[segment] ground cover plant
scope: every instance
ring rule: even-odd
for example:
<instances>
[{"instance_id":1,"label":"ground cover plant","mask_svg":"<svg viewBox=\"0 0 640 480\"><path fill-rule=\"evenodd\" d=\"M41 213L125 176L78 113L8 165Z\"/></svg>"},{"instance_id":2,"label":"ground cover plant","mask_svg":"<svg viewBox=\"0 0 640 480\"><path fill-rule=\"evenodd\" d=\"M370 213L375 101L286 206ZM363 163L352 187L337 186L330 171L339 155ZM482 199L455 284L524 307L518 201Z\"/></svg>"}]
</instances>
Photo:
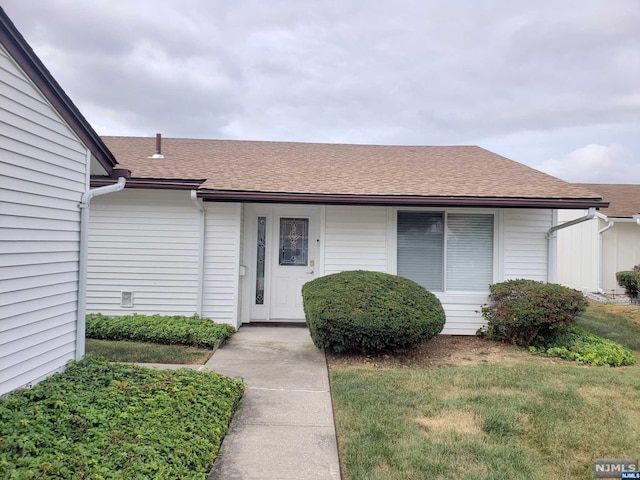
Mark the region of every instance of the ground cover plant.
<instances>
[{"instance_id":1,"label":"ground cover plant","mask_svg":"<svg viewBox=\"0 0 640 480\"><path fill-rule=\"evenodd\" d=\"M303 288L304 309L311 336L316 346L336 352L374 352L388 350L414 348L440 332L445 324L445 313L438 298L413 281L386 273L367 271L347 271L321 277L305 284Z\"/></svg>"},{"instance_id":2,"label":"ground cover plant","mask_svg":"<svg viewBox=\"0 0 640 480\"><path fill-rule=\"evenodd\" d=\"M640 403L636 400L640 387L640 365L617 368L592 368L552 358L527 355L521 352L491 356L491 362L484 363L481 355L475 355L477 362L471 366L459 350L450 355L442 350L442 363L431 357L424 360L414 357L398 366L389 358L349 361L345 356L328 355L341 462L345 480L412 479L559 479L592 478L592 458L635 458L640 440ZM615 318L618 324L637 337L640 327L623 316L590 306L577 325L588 331ZM452 348L463 349L466 341L474 344L486 341L488 350L500 348L507 352L514 348L477 338L438 336L424 345L425 356L430 342L442 339L456 344ZM462 366L428 366L450 364L456 357ZM606 336L606 327L599 333Z\"/></svg>"},{"instance_id":3,"label":"ground cover plant","mask_svg":"<svg viewBox=\"0 0 640 480\"><path fill-rule=\"evenodd\" d=\"M637 360L631 351L613 341L599 336L576 327L555 337L543 345L530 347L531 353L544 354L552 357L556 357L596 366L610 366L615 367L635 364Z\"/></svg>"},{"instance_id":4,"label":"ground cover plant","mask_svg":"<svg viewBox=\"0 0 640 480\"><path fill-rule=\"evenodd\" d=\"M218 324L209 319L195 316L190 317L134 314L122 316L109 316L98 313L86 315L86 337L105 340L128 340L166 344L177 344L208 348L214 348L217 343L224 340L234 333L234 328L226 324Z\"/></svg>"},{"instance_id":5,"label":"ground cover plant","mask_svg":"<svg viewBox=\"0 0 640 480\"><path fill-rule=\"evenodd\" d=\"M245 389L241 382L210 372L197 372L185 369L174 371L154 370L127 364L111 364L101 359L90 359L71 363L66 372L52 376L31 389L13 392L0 401L0 478L22 479L45 478L138 479L205 479L218 450L234 411Z\"/></svg>"},{"instance_id":6,"label":"ground cover plant","mask_svg":"<svg viewBox=\"0 0 640 480\"><path fill-rule=\"evenodd\" d=\"M111 361L117 362L153 363L190 365L203 364L213 355L213 349L179 345L168 345L144 342L100 340L88 338L86 342L86 355L99 356Z\"/></svg>"}]
</instances>

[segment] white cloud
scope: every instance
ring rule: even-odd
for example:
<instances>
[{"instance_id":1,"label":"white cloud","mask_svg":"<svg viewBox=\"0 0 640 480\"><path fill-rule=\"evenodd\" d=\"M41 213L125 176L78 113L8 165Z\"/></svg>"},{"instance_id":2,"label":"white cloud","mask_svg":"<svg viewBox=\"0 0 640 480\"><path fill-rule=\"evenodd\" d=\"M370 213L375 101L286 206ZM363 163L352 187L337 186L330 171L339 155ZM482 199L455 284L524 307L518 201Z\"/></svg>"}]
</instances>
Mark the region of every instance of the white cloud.
<instances>
[{"instance_id":1,"label":"white cloud","mask_svg":"<svg viewBox=\"0 0 640 480\"><path fill-rule=\"evenodd\" d=\"M590 144L573 151L558 159L548 159L536 167L545 172L569 182L586 183L640 183L640 169L638 164L634 164L629 157L628 152L622 147L618 145L607 145Z\"/></svg>"},{"instance_id":2,"label":"white cloud","mask_svg":"<svg viewBox=\"0 0 640 480\"><path fill-rule=\"evenodd\" d=\"M431 145L476 144L532 166L542 165L562 178L587 178L591 181L631 181L640 161L640 37L640 2L636 0L576 0L527 2L407 0L359 2L355 0L325 0L316 3L293 0L227 2L223 0L133 0L96 0L75 3L64 0L4 0L2 6L97 132L106 135L163 134L167 136L322 142Z\"/></svg>"}]
</instances>

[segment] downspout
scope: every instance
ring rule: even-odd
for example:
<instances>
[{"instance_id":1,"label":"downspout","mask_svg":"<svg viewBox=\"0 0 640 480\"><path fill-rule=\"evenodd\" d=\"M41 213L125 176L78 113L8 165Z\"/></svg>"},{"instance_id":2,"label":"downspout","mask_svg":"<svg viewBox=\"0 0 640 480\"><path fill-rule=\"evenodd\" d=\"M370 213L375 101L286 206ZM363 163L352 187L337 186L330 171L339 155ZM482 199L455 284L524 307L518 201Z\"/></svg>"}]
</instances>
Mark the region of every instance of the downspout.
<instances>
[{"instance_id":1,"label":"downspout","mask_svg":"<svg viewBox=\"0 0 640 480\"><path fill-rule=\"evenodd\" d=\"M200 213L199 251L198 268L196 315L202 316L203 300L204 267L205 254L206 212L202 200L198 199L196 190L191 190L190 193L191 200L198 209Z\"/></svg>"},{"instance_id":2,"label":"downspout","mask_svg":"<svg viewBox=\"0 0 640 480\"><path fill-rule=\"evenodd\" d=\"M599 218L607 222L607 226L599 230L599 260L598 271L599 275L598 284L598 292L602 294L605 293L603 288L604 284L603 266L603 241L602 234L614 226L614 222L605 215L601 213L597 212L596 214L597 218Z\"/></svg>"},{"instance_id":3,"label":"downspout","mask_svg":"<svg viewBox=\"0 0 640 480\"><path fill-rule=\"evenodd\" d=\"M88 190L82 195L79 205L80 211L80 247L78 301L77 310L76 351L76 360L81 360L84 355L85 351L86 311L87 277L88 255L89 222L90 202L93 197L121 191L125 187L129 172L123 169L115 169L113 173L123 174L127 176L119 176L117 183Z\"/></svg>"},{"instance_id":4,"label":"downspout","mask_svg":"<svg viewBox=\"0 0 640 480\"><path fill-rule=\"evenodd\" d=\"M548 230L546 237L548 240L548 283L555 283L557 274L556 270L557 258L557 238L556 233L557 231L595 218L597 212L594 207L590 207L587 215L564 223L560 225L555 225Z\"/></svg>"}]
</instances>

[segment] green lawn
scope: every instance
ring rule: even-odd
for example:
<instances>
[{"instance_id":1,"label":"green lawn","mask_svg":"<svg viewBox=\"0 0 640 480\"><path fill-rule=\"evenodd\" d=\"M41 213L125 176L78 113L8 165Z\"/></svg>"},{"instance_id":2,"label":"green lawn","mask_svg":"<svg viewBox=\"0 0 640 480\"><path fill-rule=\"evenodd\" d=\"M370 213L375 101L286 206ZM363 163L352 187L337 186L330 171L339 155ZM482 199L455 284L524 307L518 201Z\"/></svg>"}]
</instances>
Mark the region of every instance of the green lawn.
<instances>
[{"instance_id":1,"label":"green lawn","mask_svg":"<svg viewBox=\"0 0 640 480\"><path fill-rule=\"evenodd\" d=\"M144 342L97 340L96 339L86 339L86 354L96 356L100 356L110 361L117 362L151 363L172 364L204 364L212 355L214 349L210 349L178 345L166 345Z\"/></svg>"},{"instance_id":2,"label":"green lawn","mask_svg":"<svg viewBox=\"0 0 640 480\"><path fill-rule=\"evenodd\" d=\"M405 479L581 479L592 478L592 459L602 457L637 458L640 441L640 366L614 368L581 366L560 360L553 363L531 356L531 361L519 364L483 364L475 366L422 369L394 368L374 370L350 367L332 368L331 379L341 459L345 480ZM639 353L637 340L640 335L640 326L619 316L612 317L605 311L591 306L579 326L603 335L612 335L624 328L625 345Z\"/></svg>"}]
</instances>

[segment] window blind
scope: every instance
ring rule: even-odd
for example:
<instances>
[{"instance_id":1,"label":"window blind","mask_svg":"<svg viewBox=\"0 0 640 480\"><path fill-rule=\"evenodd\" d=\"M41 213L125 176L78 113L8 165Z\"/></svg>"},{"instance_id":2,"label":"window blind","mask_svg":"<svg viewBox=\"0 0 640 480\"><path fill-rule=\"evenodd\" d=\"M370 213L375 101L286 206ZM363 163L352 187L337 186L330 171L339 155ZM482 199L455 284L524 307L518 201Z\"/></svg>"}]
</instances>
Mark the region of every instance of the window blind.
<instances>
[{"instance_id":1,"label":"window blind","mask_svg":"<svg viewBox=\"0 0 640 480\"><path fill-rule=\"evenodd\" d=\"M447 214L447 244L446 267L447 291L487 291L489 286L493 282L494 216L489 214Z\"/></svg>"},{"instance_id":2,"label":"window blind","mask_svg":"<svg viewBox=\"0 0 640 480\"><path fill-rule=\"evenodd\" d=\"M444 214L437 212L398 212L397 233L397 269L398 275L412 280L431 291L443 291Z\"/></svg>"}]
</instances>

